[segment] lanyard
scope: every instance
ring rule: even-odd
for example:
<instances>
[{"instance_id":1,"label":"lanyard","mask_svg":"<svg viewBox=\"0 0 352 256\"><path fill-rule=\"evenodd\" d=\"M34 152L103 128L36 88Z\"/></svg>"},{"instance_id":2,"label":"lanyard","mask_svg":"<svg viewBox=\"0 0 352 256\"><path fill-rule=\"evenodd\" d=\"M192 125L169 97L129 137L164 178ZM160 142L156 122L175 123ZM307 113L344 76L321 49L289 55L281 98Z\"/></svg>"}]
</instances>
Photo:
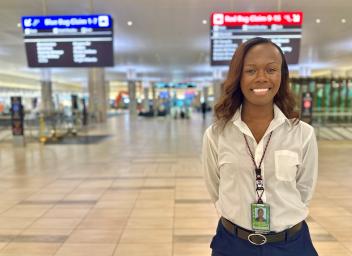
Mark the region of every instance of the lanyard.
<instances>
[{"instance_id":1,"label":"lanyard","mask_svg":"<svg viewBox=\"0 0 352 256\"><path fill-rule=\"evenodd\" d=\"M248 149L254 165L255 166L256 182L256 191L258 198L257 204L263 204L262 197L264 193L264 188L262 175L261 170L261 165L263 160L269 143L273 132L271 132L269 138L267 142L262 156L260 161L259 166L257 166L252 152L249 146L248 141L245 135L243 134Z\"/></svg>"}]
</instances>

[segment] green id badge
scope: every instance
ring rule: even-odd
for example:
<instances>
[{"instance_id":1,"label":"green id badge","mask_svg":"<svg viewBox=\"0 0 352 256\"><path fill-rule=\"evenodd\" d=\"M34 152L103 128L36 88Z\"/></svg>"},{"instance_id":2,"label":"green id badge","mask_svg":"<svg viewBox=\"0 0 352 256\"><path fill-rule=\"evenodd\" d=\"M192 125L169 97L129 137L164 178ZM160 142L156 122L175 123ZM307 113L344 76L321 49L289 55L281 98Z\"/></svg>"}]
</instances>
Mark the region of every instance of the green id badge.
<instances>
[{"instance_id":1,"label":"green id badge","mask_svg":"<svg viewBox=\"0 0 352 256\"><path fill-rule=\"evenodd\" d=\"M255 203L251 204L251 215L252 229L255 231L266 233L264 232L270 232L270 206L267 204L260 204Z\"/></svg>"}]
</instances>

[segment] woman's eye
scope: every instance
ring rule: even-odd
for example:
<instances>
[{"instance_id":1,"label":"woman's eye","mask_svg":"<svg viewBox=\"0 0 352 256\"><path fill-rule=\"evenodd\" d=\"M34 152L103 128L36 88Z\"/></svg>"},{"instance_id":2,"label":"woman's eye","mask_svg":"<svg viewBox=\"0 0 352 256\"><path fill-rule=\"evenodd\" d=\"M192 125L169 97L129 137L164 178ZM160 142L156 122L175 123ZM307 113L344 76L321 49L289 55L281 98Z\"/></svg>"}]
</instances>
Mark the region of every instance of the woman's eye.
<instances>
[{"instance_id":1,"label":"woman's eye","mask_svg":"<svg viewBox=\"0 0 352 256\"><path fill-rule=\"evenodd\" d=\"M253 69L252 69L245 70L245 73L252 74L256 73L255 72L255 70Z\"/></svg>"},{"instance_id":2,"label":"woman's eye","mask_svg":"<svg viewBox=\"0 0 352 256\"><path fill-rule=\"evenodd\" d=\"M266 71L270 74L271 74L277 71L278 70L274 68L270 68Z\"/></svg>"}]
</instances>

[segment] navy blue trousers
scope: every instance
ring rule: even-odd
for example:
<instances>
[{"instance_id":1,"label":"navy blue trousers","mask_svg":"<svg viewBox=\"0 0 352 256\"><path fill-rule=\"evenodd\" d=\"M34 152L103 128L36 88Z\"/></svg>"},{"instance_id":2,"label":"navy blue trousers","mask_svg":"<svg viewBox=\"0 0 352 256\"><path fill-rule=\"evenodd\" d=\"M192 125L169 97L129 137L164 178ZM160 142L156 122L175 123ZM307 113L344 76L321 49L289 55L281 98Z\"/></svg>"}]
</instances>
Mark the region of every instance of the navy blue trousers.
<instances>
[{"instance_id":1,"label":"navy blue trousers","mask_svg":"<svg viewBox=\"0 0 352 256\"><path fill-rule=\"evenodd\" d=\"M316 251L313 246L307 224L304 222L302 227L300 231L296 234L285 241L272 243L268 243L264 245L260 246L253 245L249 241L239 238L235 235L228 232L219 221L217 229L216 234L213 239L210 246L212 249L212 256L316 256L318 255Z\"/></svg>"}]
</instances>

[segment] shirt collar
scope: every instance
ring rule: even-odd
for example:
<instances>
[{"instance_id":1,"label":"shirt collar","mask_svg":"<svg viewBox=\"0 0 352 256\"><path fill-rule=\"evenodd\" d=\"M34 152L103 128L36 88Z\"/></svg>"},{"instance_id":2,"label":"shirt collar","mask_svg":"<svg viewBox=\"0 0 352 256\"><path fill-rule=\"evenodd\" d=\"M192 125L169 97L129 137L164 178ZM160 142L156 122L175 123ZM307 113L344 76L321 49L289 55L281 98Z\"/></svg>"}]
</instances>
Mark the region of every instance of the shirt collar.
<instances>
[{"instance_id":1,"label":"shirt collar","mask_svg":"<svg viewBox=\"0 0 352 256\"><path fill-rule=\"evenodd\" d=\"M272 131L282 124L287 123L291 129L292 123L284 114L279 107L275 104L274 105L274 118L271 122L267 130L266 134ZM237 126L240 130L240 131L249 136L253 136L249 129L247 125L242 121L241 116L242 105L240 105L240 106L235 113L232 119L231 120L235 126Z\"/></svg>"},{"instance_id":2,"label":"shirt collar","mask_svg":"<svg viewBox=\"0 0 352 256\"><path fill-rule=\"evenodd\" d=\"M292 121L286 117L284 113L281 110L275 103L274 105L274 120L276 119L277 121L281 123L286 122L289 126L290 128L292 125Z\"/></svg>"}]
</instances>

